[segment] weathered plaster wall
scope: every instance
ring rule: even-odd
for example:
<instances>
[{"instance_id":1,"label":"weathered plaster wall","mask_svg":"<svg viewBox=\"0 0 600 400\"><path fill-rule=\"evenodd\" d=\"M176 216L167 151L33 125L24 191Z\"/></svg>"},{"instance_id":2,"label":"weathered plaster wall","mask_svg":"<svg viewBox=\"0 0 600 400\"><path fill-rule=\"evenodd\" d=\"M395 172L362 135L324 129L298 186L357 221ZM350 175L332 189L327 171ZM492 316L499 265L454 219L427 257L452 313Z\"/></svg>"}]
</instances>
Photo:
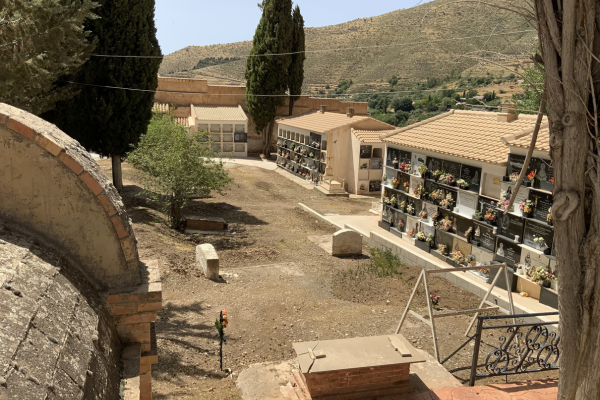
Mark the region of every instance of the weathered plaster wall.
<instances>
[{"instance_id":1,"label":"weathered plaster wall","mask_svg":"<svg viewBox=\"0 0 600 400\"><path fill-rule=\"evenodd\" d=\"M111 182L101 171L98 165L79 144L56 127L22 110L0 103L0 217L30 232L64 253L73 264L80 266L90 282L101 288L132 287L140 283L139 263L135 237L120 197Z\"/></svg>"}]
</instances>

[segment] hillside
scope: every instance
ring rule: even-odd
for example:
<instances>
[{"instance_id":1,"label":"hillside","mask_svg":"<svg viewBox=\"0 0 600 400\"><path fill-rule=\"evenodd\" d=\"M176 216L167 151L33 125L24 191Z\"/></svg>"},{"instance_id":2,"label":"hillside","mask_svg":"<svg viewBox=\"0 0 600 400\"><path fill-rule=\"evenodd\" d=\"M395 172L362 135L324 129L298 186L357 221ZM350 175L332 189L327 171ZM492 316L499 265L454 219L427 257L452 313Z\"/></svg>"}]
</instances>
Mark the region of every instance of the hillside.
<instances>
[{"instance_id":1,"label":"hillside","mask_svg":"<svg viewBox=\"0 0 600 400\"><path fill-rule=\"evenodd\" d=\"M399 10L376 17L360 19L337 25L306 29L307 48L308 52L305 67L305 92L314 93L327 85L334 87L344 79L352 79L353 84L349 92L366 91L389 88L387 81L394 74L403 82L413 82L432 77L443 77L455 70L463 71L478 65L477 61L464 57L465 53L478 56L486 50L510 55L520 59L533 52L533 44L537 35L533 32L496 36L489 35L495 33L529 30L535 29L517 15L470 2L456 3L451 0L437 0L411 9ZM187 47L166 56L161 66L160 74L164 76L194 77L207 79L214 84L244 84L245 56L250 52L251 40L229 44ZM354 49L309 53L314 50L354 48ZM470 39L446 40L470 36ZM355 48L373 46L378 48L360 49Z\"/></svg>"}]
</instances>

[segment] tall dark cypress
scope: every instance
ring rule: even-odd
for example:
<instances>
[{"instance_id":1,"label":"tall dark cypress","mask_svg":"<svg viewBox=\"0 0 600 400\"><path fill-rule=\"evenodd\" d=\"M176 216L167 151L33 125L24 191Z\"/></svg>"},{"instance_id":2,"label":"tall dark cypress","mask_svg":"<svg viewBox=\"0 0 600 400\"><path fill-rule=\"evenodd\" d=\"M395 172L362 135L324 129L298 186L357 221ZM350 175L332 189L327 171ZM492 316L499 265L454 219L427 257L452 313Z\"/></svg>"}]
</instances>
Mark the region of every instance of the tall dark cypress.
<instances>
[{"instance_id":1,"label":"tall dark cypress","mask_svg":"<svg viewBox=\"0 0 600 400\"><path fill-rule=\"evenodd\" d=\"M262 9L262 16L255 33L253 40L253 46L248 57L245 75L247 81L246 88L246 104L251 118L255 124L255 130L263 134L263 154L269 156L272 143L272 134L277 108L284 105L285 94L288 88L287 74L291 59L291 55L269 55L271 54L290 53L292 42L292 0L264 0L260 5ZM274 95L280 97L262 97L253 95Z\"/></svg>"},{"instance_id":2,"label":"tall dark cypress","mask_svg":"<svg viewBox=\"0 0 600 400\"><path fill-rule=\"evenodd\" d=\"M76 85L81 89L81 93L71 100L57 103L56 110L43 116L55 123L64 131L77 140L87 149L112 158L113 172L113 182L118 191L122 191L121 157L137 144L141 135L146 133L152 114L152 108L154 93L81 85ZM100 6L95 10L99 18L86 23L86 28L92 32L92 37L97 39L95 53L103 55L138 56L161 56L161 51L156 37L156 30L154 22L155 0L99 0ZM96 57L92 56L84 65L80 72L68 79L81 84L152 90L156 90L158 83L158 72L161 58L130 58Z\"/></svg>"},{"instance_id":3,"label":"tall dark cypress","mask_svg":"<svg viewBox=\"0 0 600 400\"><path fill-rule=\"evenodd\" d=\"M293 110L294 102L299 98L302 91L302 88L304 76L304 62L306 57L305 50L305 42L304 21L297 4L293 11L292 18L293 33L292 36L292 46L291 51L292 53L290 66L288 72L288 82L290 99L289 102L289 115L293 115Z\"/></svg>"}]
</instances>

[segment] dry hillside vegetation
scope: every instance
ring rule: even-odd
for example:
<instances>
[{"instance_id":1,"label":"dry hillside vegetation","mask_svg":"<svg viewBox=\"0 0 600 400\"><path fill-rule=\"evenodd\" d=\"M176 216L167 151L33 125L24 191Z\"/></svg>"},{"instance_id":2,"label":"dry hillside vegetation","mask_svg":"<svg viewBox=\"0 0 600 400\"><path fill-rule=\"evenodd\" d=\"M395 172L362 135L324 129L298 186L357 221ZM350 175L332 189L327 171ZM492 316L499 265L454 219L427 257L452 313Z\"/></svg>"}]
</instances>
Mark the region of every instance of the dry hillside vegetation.
<instances>
[{"instance_id":1,"label":"dry hillside vegetation","mask_svg":"<svg viewBox=\"0 0 600 400\"><path fill-rule=\"evenodd\" d=\"M465 54L484 55L483 51L491 51L510 55L519 58L532 53L536 35L535 28L518 16L509 12L470 2L458 3L448 0L436 0L414 8L396 11L376 17L360 19L337 25L306 29L307 50L335 49L382 46L377 48L308 53L305 68L305 91L327 85L336 86L342 79L351 79L355 82L348 92L371 90L389 87L387 80L394 74L402 81L413 81L433 77L442 77L457 69L463 70L477 65L479 61L464 57ZM164 76L194 77L207 79L212 83L226 83L237 84L244 82L245 58L251 47L251 41L230 44L186 47L165 57L159 73ZM199 62L210 58L240 57L239 60L195 69ZM424 43L418 42L473 36L484 36L470 39ZM531 30L531 32L489 37L491 33Z\"/></svg>"}]
</instances>

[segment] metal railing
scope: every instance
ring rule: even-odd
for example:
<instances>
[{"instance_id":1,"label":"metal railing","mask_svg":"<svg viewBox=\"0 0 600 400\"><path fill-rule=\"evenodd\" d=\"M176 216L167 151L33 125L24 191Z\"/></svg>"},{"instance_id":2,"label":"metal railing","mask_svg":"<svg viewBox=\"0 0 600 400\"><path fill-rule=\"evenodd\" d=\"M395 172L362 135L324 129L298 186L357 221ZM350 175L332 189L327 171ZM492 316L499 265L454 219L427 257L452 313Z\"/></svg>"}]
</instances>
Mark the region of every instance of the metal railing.
<instances>
[{"instance_id":1,"label":"metal railing","mask_svg":"<svg viewBox=\"0 0 600 400\"><path fill-rule=\"evenodd\" d=\"M474 386L475 379L493 376L522 374L559 369L560 350L559 348L560 336L547 328L553 325L557 325L559 321L524 323L514 323L484 326L485 321L548 316L558 316L558 312L550 312L546 313L492 316L479 316L476 333L473 337L475 341L469 386ZM482 333L491 329L505 330L505 333L498 338L499 342L498 346L487 355L484 366L486 373L477 373L478 364Z\"/></svg>"}]
</instances>

